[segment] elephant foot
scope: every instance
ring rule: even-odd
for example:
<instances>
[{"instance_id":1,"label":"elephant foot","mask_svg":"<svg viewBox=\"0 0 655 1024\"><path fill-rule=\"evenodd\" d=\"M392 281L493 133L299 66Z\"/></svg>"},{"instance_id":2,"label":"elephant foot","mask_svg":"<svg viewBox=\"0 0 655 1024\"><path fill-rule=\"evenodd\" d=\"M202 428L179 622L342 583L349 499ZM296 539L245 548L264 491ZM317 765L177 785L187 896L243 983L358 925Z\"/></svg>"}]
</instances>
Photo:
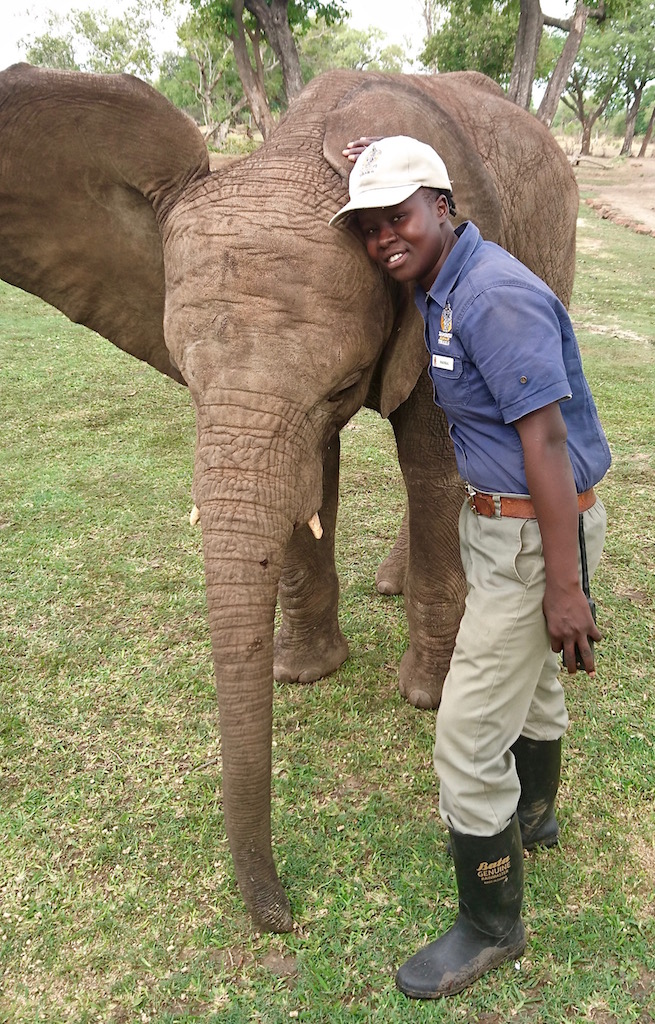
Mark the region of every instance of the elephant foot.
<instances>
[{"instance_id":1,"label":"elephant foot","mask_svg":"<svg viewBox=\"0 0 655 1024\"><path fill-rule=\"evenodd\" d=\"M436 672L434 662L424 663L416 654L411 645L401 659L399 670L399 689L401 694L409 703L418 708L425 709L435 709L439 707L443 686L444 672Z\"/></svg>"},{"instance_id":2,"label":"elephant foot","mask_svg":"<svg viewBox=\"0 0 655 1024\"><path fill-rule=\"evenodd\" d=\"M379 593L388 596L398 595L403 593L407 568L406 557L397 555L394 548L380 565L376 574L376 587Z\"/></svg>"},{"instance_id":3,"label":"elephant foot","mask_svg":"<svg viewBox=\"0 0 655 1024\"><path fill-rule=\"evenodd\" d=\"M282 626L275 639L274 652L274 677L277 682L307 684L329 675L338 669L347 659L349 652L348 644L340 630L327 637L309 636L300 641L292 641L288 631Z\"/></svg>"},{"instance_id":4,"label":"elephant foot","mask_svg":"<svg viewBox=\"0 0 655 1024\"><path fill-rule=\"evenodd\" d=\"M407 508L392 550L379 566L376 575L376 586L379 593L388 596L397 595L403 593L405 587L408 568L409 548L409 526L408 511Z\"/></svg>"}]
</instances>

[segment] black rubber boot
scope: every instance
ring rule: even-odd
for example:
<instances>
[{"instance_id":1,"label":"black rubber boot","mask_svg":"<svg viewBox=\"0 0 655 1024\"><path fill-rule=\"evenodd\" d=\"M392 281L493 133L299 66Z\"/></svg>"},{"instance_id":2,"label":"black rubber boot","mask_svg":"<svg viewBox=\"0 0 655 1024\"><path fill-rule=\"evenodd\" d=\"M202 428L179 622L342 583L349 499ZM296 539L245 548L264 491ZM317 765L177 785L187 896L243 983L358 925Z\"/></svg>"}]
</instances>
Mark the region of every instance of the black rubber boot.
<instances>
[{"instance_id":1,"label":"black rubber boot","mask_svg":"<svg viewBox=\"0 0 655 1024\"><path fill-rule=\"evenodd\" d=\"M506 960L519 957L525 947L525 932L520 916L523 892L523 852L519 823L516 815L503 832L493 837L479 837L450 832L451 844L459 894L459 913L454 925L442 936L419 951L400 968L396 977L397 986L408 997L420 999L432 999L458 993L489 971Z\"/></svg>"},{"instance_id":2,"label":"black rubber boot","mask_svg":"<svg viewBox=\"0 0 655 1024\"><path fill-rule=\"evenodd\" d=\"M558 843L559 829L555 814L555 802L560 779L561 753L561 739L550 741L539 741L520 736L511 748L515 758L517 772L521 786L521 794L517 808L524 848L530 852L539 846L552 847Z\"/></svg>"}]
</instances>

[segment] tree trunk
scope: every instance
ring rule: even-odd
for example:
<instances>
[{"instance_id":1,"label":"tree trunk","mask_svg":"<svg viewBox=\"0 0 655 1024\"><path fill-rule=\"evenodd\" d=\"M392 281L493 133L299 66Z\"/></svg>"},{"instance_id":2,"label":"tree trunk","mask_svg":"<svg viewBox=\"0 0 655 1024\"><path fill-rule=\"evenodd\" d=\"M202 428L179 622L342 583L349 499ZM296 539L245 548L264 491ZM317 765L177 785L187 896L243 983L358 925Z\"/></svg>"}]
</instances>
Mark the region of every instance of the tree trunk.
<instances>
[{"instance_id":1,"label":"tree trunk","mask_svg":"<svg viewBox=\"0 0 655 1024\"><path fill-rule=\"evenodd\" d=\"M638 155L639 159L646 156L647 147L651 141L655 124L655 107L654 105L648 124Z\"/></svg>"},{"instance_id":2,"label":"tree trunk","mask_svg":"<svg viewBox=\"0 0 655 1024\"><path fill-rule=\"evenodd\" d=\"M570 20L570 26L565 44L559 59L551 76L545 93L536 116L549 128L557 111L560 99L568 81L584 35L589 14L589 10L584 3L578 2L573 16Z\"/></svg>"},{"instance_id":3,"label":"tree trunk","mask_svg":"<svg viewBox=\"0 0 655 1024\"><path fill-rule=\"evenodd\" d=\"M243 19L244 0L234 0L234 15L237 28L236 33L230 36L234 45L234 53L238 71L251 112L260 131L265 139L270 135L276 125L272 115L261 74L257 74L250 61L246 39L246 32Z\"/></svg>"},{"instance_id":4,"label":"tree trunk","mask_svg":"<svg viewBox=\"0 0 655 1024\"><path fill-rule=\"evenodd\" d=\"M582 125L583 126L581 148L581 155L590 155L591 145L591 136L593 127L609 102L609 96L607 102L604 101L597 109L592 112L583 120Z\"/></svg>"},{"instance_id":5,"label":"tree trunk","mask_svg":"<svg viewBox=\"0 0 655 1024\"><path fill-rule=\"evenodd\" d=\"M291 102L302 90L303 84L299 58L288 17L288 0L272 0L270 7L265 0L245 0L245 6L256 18L264 33L267 40L280 62L287 101Z\"/></svg>"},{"instance_id":6,"label":"tree trunk","mask_svg":"<svg viewBox=\"0 0 655 1024\"><path fill-rule=\"evenodd\" d=\"M639 86L635 86L633 92L633 99L627 111L626 126L625 136L620 153L622 155L632 156L632 148L637 118L643 93L643 85Z\"/></svg>"},{"instance_id":7,"label":"tree trunk","mask_svg":"<svg viewBox=\"0 0 655 1024\"><path fill-rule=\"evenodd\" d=\"M426 40L430 38L437 30L439 15L436 0L423 0L422 7L422 15L425 26L425 30Z\"/></svg>"},{"instance_id":8,"label":"tree trunk","mask_svg":"<svg viewBox=\"0 0 655 1024\"><path fill-rule=\"evenodd\" d=\"M591 141L591 132L593 123L590 118L585 118L582 123L581 145L580 152L581 155L590 155Z\"/></svg>"},{"instance_id":9,"label":"tree trunk","mask_svg":"<svg viewBox=\"0 0 655 1024\"><path fill-rule=\"evenodd\" d=\"M509 98L525 109L529 109L530 105L538 52L544 23L544 19L540 5L540 0L520 0L520 16L513 64L508 93Z\"/></svg>"}]
</instances>

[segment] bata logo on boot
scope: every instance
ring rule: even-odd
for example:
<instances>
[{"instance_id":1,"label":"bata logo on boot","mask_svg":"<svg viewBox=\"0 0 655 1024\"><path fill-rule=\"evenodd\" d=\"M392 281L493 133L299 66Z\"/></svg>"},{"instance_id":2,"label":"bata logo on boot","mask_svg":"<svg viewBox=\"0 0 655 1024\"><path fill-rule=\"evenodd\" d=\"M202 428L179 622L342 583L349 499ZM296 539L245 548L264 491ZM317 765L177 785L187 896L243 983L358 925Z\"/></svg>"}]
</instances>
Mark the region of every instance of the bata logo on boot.
<instances>
[{"instance_id":1,"label":"bata logo on boot","mask_svg":"<svg viewBox=\"0 0 655 1024\"><path fill-rule=\"evenodd\" d=\"M477 875L484 884L488 884L506 880L508 876L510 868L510 857L508 856L491 863L484 861L479 864L477 871Z\"/></svg>"}]
</instances>

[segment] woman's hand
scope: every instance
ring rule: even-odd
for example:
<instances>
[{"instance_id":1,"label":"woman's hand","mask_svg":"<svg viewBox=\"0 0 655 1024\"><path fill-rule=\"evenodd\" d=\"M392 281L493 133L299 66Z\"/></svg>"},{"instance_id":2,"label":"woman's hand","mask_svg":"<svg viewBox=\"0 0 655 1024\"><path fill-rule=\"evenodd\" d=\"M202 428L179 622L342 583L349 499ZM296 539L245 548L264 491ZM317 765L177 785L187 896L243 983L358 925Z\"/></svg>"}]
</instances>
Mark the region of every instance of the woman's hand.
<instances>
[{"instance_id":1,"label":"woman's hand","mask_svg":"<svg viewBox=\"0 0 655 1024\"><path fill-rule=\"evenodd\" d=\"M594 621L587 599L579 586L567 590L552 584L547 584L544 598L543 607L551 639L551 648L557 652L561 651L564 665L569 674L573 674L577 671L575 647L579 650L585 670L591 677L595 677L595 664L594 653L589 643L589 639L596 642L602 639L602 635Z\"/></svg>"},{"instance_id":2,"label":"woman's hand","mask_svg":"<svg viewBox=\"0 0 655 1024\"><path fill-rule=\"evenodd\" d=\"M361 137L353 142L348 142L342 152L351 162L355 162L368 146L374 142L378 141L383 137Z\"/></svg>"}]
</instances>

